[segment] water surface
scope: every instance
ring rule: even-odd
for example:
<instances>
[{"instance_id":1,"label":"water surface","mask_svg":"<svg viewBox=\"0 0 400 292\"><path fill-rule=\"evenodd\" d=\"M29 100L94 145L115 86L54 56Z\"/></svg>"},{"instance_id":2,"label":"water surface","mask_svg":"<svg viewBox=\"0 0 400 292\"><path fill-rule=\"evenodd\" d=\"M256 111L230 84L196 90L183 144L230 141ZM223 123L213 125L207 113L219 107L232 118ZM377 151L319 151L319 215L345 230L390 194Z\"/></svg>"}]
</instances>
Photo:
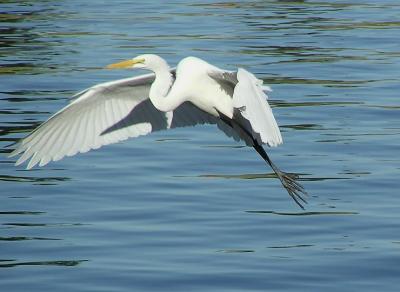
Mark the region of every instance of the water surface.
<instances>
[{"instance_id":1,"label":"water surface","mask_svg":"<svg viewBox=\"0 0 400 292\"><path fill-rule=\"evenodd\" d=\"M172 1L167 4L162 1L48 1L0 1L0 8L0 258L0 284L4 291L318 291L397 291L400 281L400 212L399 186L400 163L399 74L400 4L396 1ZM11 150L6 146L26 134L67 103L72 94L96 83L129 76L139 72L103 70L104 65L143 53L157 53L174 65L183 57L193 54L226 69L245 67L274 88L270 100L285 141L281 147L269 150L271 157L282 169L300 174L310 196L305 212L296 206L262 160L250 149L227 138L213 126L171 130L109 146L28 171L13 165L16 160L5 157Z\"/></svg>"}]
</instances>

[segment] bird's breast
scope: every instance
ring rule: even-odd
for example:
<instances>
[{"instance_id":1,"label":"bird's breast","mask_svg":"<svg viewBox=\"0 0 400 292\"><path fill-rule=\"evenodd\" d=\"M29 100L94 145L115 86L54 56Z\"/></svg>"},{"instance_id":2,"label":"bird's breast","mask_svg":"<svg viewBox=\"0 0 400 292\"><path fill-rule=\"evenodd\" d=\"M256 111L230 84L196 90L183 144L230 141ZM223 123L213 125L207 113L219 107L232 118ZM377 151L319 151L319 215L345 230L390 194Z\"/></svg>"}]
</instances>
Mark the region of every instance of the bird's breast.
<instances>
[{"instance_id":1,"label":"bird's breast","mask_svg":"<svg viewBox=\"0 0 400 292\"><path fill-rule=\"evenodd\" d=\"M229 117L233 117L233 106L232 97L223 90L219 84L212 79L207 76L207 80L201 80L195 85L196 89L193 94L190 98L191 102L201 109L217 117L219 116L218 111Z\"/></svg>"}]
</instances>

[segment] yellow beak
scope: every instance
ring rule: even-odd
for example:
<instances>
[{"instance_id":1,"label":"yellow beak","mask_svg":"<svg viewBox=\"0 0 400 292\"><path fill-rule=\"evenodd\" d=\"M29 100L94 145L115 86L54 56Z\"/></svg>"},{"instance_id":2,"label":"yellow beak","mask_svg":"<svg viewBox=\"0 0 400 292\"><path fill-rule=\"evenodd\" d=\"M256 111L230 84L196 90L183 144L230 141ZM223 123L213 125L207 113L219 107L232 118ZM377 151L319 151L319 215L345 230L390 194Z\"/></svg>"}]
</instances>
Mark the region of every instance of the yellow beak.
<instances>
[{"instance_id":1,"label":"yellow beak","mask_svg":"<svg viewBox=\"0 0 400 292\"><path fill-rule=\"evenodd\" d=\"M108 69L114 69L129 68L133 67L136 64L145 62L144 61L144 59L129 59L131 60L127 60L116 63L111 64L105 67Z\"/></svg>"}]
</instances>

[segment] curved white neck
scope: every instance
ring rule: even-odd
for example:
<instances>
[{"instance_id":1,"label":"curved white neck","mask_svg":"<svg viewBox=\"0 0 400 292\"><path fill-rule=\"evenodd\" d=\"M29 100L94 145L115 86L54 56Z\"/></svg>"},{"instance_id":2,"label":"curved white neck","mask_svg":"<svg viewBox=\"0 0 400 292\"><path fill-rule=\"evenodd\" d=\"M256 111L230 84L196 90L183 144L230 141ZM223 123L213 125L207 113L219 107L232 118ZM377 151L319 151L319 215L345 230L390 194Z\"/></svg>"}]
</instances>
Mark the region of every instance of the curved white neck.
<instances>
[{"instance_id":1,"label":"curved white neck","mask_svg":"<svg viewBox=\"0 0 400 292\"><path fill-rule=\"evenodd\" d=\"M149 97L154 106L159 110L165 112L172 111L181 104L181 101L170 94L168 94L173 84L173 77L167 64L164 66L160 67L154 70L155 75L155 79L150 89Z\"/></svg>"}]
</instances>

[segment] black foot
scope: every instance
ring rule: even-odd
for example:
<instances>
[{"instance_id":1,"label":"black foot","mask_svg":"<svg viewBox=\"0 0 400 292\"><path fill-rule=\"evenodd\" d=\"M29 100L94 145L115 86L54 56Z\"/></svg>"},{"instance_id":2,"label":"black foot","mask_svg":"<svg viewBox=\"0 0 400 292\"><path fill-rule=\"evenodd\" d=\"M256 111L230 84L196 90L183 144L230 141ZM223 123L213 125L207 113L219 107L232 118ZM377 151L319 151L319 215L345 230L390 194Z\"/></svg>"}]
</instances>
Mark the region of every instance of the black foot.
<instances>
[{"instance_id":1,"label":"black foot","mask_svg":"<svg viewBox=\"0 0 400 292\"><path fill-rule=\"evenodd\" d=\"M229 126L233 128L235 123L239 128L243 130L243 134L247 134L248 138L252 140L254 148L257 152L271 167L274 171L289 194L300 208L304 209L302 203L307 204L306 200L302 196L307 194L302 185L296 181L299 177L298 175L284 172L280 170L274 165L262 146L253 136L248 130L239 123L234 120L229 118L223 114L219 112L220 118Z\"/></svg>"},{"instance_id":2,"label":"black foot","mask_svg":"<svg viewBox=\"0 0 400 292\"><path fill-rule=\"evenodd\" d=\"M304 188L300 183L296 181L299 177L298 175L289 173L286 173L275 169L276 174L285 188L289 194L297 204L299 206L304 210L302 203L307 204L307 201L301 196L305 196L308 194L307 193L304 189Z\"/></svg>"}]
</instances>

